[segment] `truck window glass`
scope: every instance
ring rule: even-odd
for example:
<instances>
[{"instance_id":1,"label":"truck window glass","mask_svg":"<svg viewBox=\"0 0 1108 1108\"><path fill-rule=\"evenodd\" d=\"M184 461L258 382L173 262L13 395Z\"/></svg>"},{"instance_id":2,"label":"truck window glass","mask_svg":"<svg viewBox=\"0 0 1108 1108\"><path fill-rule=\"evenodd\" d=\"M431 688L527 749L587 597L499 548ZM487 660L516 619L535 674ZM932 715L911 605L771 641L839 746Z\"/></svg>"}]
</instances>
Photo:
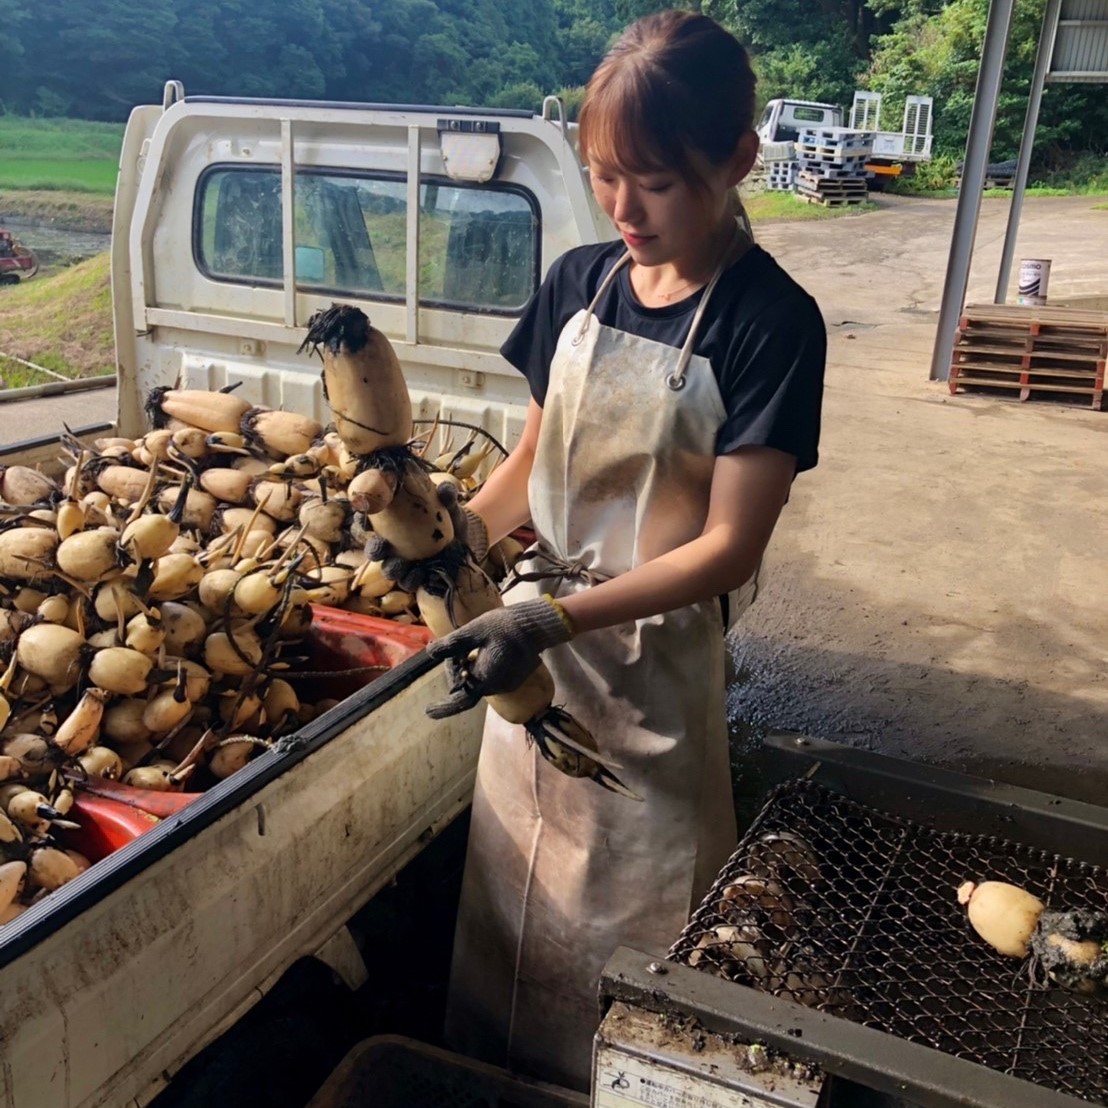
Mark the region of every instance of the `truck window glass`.
<instances>
[{"instance_id":1,"label":"truck window glass","mask_svg":"<svg viewBox=\"0 0 1108 1108\"><path fill-rule=\"evenodd\" d=\"M793 119L798 122L807 123L815 123L819 124L824 122L826 115L826 111L820 108L807 106L795 106L792 111Z\"/></svg>"},{"instance_id":2,"label":"truck window glass","mask_svg":"<svg viewBox=\"0 0 1108 1108\"><path fill-rule=\"evenodd\" d=\"M421 304L517 314L537 287L539 267L539 222L532 199L520 190L429 180L420 189L419 295ZM405 293L407 186L403 178L305 170L297 173L295 225L297 284L300 289L375 299L403 300ZM199 269L214 280L279 286L283 271L280 172L275 168L215 167L203 176L198 187L195 234Z\"/></svg>"}]
</instances>

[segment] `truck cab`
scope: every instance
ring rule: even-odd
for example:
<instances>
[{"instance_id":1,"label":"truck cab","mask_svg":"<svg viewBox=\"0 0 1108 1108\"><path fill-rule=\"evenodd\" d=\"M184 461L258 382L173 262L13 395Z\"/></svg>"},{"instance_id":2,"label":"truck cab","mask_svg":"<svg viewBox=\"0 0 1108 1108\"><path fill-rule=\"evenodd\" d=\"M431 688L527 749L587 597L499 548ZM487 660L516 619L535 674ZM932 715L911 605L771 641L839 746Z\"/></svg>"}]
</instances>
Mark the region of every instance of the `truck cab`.
<instances>
[{"instance_id":1,"label":"truck cab","mask_svg":"<svg viewBox=\"0 0 1108 1108\"><path fill-rule=\"evenodd\" d=\"M763 145L798 141L801 130L818 128L843 127L843 113L841 108L825 103L787 99L773 99L767 103L758 122L756 130Z\"/></svg>"},{"instance_id":2,"label":"truck cab","mask_svg":"<svg viewBox=\"0 0 1108 1108\"><path fill-rule=\"evenodd\" d=\"M311 315L338 300L359 306L390 339L404 367L416 420L450 419L482 428L509 446L523 426L528 386L497 352L552 260L572 246L612 236L584 180L573 129L552 98L540 114L457 108L188 97L178 82L168 83L161 103L134 108L123 141L113 225L111 278L118 373L118 434L136 437L148 428L143 399L156 386L214 389L231 386L248 401L329 419L318 364L299 352ZM433 722L423 708L446 693L444 678L419 652L351 695L0 929L0 1101L14 1108L146 1105L189 1059L234 1023L302 959L323 961L353 985L367 972L346 923L469 807L480 739L481 712ZM59 441L50 435L7 447L0 464L57 465Z\"/></svg>"}]
</instances>

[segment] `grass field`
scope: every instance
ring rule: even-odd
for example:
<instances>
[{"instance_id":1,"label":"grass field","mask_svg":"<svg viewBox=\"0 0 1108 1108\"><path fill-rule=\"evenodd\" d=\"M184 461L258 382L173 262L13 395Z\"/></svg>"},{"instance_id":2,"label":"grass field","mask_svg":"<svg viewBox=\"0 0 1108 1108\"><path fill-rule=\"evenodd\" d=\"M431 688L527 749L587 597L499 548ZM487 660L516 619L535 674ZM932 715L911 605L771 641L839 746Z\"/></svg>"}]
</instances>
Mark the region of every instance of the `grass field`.
<instances>
[{"instance_id":1,"label":"grass field","mask_svg":"<svg viewBox=\"0 0 1108 1108\"><path fill-rule=\"evenodd\" d=\"M863 204L837 207L826 207L817 203L808 203L792 192L763 191L743 196L743 202L752 223L765 222L786 222L806 220L821 220L853 216L875 210L877 206L869 200Z\"/></svg>"},{"instance_id":2,"label":"grass field","mask_svg":"<svg viewBox=\"0 0 1108 1108\"><path fill-rule=\"evenodd\" d=\"M6 388L43 384L54 378L31 370L4 355L13 355L71 379L115 373L115 366L109 264L109 255L104 253L49 277L41 278L16 286L0 286L0 374Z\"/></svg>"},{"instance_id":3,"label":"grass field","mask_svg":"<svg viewBox=\"0 0 1108 1108\"><path fill-rule=\"evenodd\" d=\"M79 192L110 195L114 192L117 173L117 163L105 161L76 161L37 159L8 161L6 155L0 150L0 189Z\"/></svg>"},{"instance_id":4,"label":"grass field","mask_svg":"<svg viewBox=\"0 0 1108 1108\"><path fill-rule=\"evenodd\" d=\"M114 191L123 132L122 125L60 119L31 119L0 115L0 189L72 192L111 195Z\"/></svg>"}]
</instances>

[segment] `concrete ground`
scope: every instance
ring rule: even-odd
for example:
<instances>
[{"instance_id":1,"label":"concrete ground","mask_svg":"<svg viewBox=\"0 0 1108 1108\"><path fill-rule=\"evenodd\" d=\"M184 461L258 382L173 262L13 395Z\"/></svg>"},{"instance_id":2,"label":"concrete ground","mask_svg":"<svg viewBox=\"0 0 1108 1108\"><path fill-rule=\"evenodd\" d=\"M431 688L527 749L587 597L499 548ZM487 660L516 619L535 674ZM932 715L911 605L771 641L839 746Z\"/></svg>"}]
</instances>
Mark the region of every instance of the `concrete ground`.
<instances>
[{"instance_id":1,"label":"concrete ground","mask_svg":"<svg viewBox=\"0 0 1108 1108\"><path fill-rule=\"evenodd\" d=\"M853 218L760 226L757 237L818 298L827 320L830 340L821 465L799 479L771 547L761 595L734 638L740 676L730 693L737 746L753 745L761 729L784 728L1099 802L1108 802L1108 414L1073 406L950 393L927 377L955 208L953 201L881 197L881 210ZM1108 296L1108 213L1082 197L1035 198L1025 208L1016 256L1053 258L1050 298ZM0 443L56 432L61 419L76 428L114 417L115 391L107 389L60 398L0 405ZM986 199L982 209L969 302L991 302L1008 204Z\"/></svg>"},{"instance_id":2,"label":"concrete ground","mask_svg":"<svg viewBox=\"0 0 1108 1108\"><path fill-rule=\"evenodd\" d=\"M117 407L116 390L113 386L62 393L30 399L17 400L0 403L0 453L14 444L38 437L56 435L64 424L75 431L98 424L115 422Z\"/></svg>"},{"instance_id":3,"label":"concrete ground","mask_svg":"<svg viewBox=\"0 0 1108 1108\"><path fill-rule=\"evenodd\" d=\"M799 479L771 546L763 591L733 640L740 673L729 700L739 738L775 726L1100 803L1108 803L1108 412L1044 402L950 393L946 385L927 380L955 208L953 202L884 197L879 213L812 224L776 224L757 229L759 239L819 301L828 324L830 343L820 467ZM1015 257L1053 258L1050 301L1108 295L1108 212L1084 197L1031 198L1026 205ZM982 209L968 303L991 303L1008 209L1006 201L985 200Z\"/></svg>"}]
</instances>

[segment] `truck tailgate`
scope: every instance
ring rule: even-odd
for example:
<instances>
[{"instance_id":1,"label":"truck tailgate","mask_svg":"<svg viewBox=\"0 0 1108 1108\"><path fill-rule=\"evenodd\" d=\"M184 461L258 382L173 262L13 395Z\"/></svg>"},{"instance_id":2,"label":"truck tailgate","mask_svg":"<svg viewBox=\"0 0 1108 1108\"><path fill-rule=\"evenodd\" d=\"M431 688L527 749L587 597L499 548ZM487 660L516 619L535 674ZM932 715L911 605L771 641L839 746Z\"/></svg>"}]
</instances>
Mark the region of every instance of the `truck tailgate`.
<instances>
[{"instance_id":1,"label":"truck tailgate","mask_svg":"<svg viewBox=\"0 0 1108 1108\"><path fill-rule=\"evenodd\" d=\"M0 1038L5 1046L0 1075L0 1103L18 1108L89 1108L146 1103L188 1058L238 1018L296 958L313 954L442 827L466 807L471 795L483 716L479 710L436 723L424 716L425 703L444 692L443 676L420 653L333 709L171 818L122 849L5 927L0 954Z\"/></svg>"}]
</instances>

